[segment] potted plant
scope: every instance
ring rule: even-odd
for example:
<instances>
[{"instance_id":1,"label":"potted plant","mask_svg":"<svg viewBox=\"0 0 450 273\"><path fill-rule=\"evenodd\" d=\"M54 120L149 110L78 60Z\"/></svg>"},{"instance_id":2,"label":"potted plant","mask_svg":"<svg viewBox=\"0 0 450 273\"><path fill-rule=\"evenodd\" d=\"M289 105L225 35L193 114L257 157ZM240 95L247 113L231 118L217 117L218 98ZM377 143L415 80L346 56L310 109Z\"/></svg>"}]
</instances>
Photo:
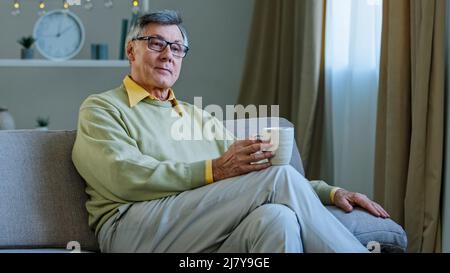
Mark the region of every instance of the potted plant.
<instances>
[{"instance_id":1,"label":"potted plant","mask_svg":"<svg viewBox=\"0 0 450 273\"><path fill-rule=\"evenodd\" d=\"M41 117L36 118L37 126L36 130L41 130L45 131L48 130L49 121L49 117L45 118Z\"/></svg>"},{"instance_id":2,"label":"potted plant","mask_svg":"<svg viewBox=\"0 0 450 273\"><path fill-rule=\"evenodd\" d=\"M30 36L25 36L23 37L17 41L22 47L21 50L21 59L32 59L33 57L34 52L32 48L31 48L36 40L35 39L34 37Z\"/></svg>"}]
</instances>

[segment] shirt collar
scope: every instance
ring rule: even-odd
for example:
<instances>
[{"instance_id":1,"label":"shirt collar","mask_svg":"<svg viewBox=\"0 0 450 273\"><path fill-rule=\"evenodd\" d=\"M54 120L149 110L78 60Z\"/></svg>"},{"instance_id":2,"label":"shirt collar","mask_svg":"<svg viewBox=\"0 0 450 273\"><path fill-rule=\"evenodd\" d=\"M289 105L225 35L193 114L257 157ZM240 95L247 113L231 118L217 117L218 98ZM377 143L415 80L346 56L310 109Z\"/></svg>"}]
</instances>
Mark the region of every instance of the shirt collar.
<instances>
[{"instance_id":1,"label":"shirt collar","mask_svg":"<svg viewBox=\"0 0 450 273\"><path fill-rule=\"evenodd\" d=\"M139 103L139 102L148 97L153 100L159 100L158 98L148 92L142 87L134 81L133 81L129 75L128 75L124 78L123 83L126 91L128 95L129 101L129 107L133 107ZM176 99L174 93L172 89L169 89L169 96L167 100L169 101L173 104L177 104Z\"/></svg>"}]
</instances>

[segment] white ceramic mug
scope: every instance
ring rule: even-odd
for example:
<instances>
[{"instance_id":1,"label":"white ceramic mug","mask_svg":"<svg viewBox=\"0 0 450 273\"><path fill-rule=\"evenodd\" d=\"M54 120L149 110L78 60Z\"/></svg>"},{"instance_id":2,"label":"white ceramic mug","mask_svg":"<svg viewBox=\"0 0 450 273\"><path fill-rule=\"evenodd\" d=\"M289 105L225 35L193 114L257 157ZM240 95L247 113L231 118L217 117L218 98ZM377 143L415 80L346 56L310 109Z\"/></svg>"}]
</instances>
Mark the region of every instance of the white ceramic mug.
<instances>
[{"instance_id":1,"label":"white ceramic mug","mask_svg":"<svg viewBox=\"0 0 450 273\"><path fill-rule=\"evenodd\" d=\"M263 129L262 134L262 140L270 141L271 147L265 150L268 151L272 151L275 155L269 161L274 165L285 165L289 164L291 159L294 140L294 127L269 127Z\"/></svg>"}]
</instances>

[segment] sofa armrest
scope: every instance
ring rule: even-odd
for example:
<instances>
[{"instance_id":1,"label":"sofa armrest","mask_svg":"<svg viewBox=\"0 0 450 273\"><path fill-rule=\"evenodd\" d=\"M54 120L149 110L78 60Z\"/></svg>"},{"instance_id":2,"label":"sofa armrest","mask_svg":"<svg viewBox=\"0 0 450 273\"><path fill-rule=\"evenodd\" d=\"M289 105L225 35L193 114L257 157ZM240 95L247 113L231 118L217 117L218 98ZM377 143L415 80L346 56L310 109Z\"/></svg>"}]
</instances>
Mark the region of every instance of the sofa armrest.
<instances>
[{"instance_id":1,"label":"sofa armrest","mask_svg":"<svg viewBox=\"0 0 450 273\"><path fill-rule=\"evenodd\" d=\"M393 253L400 252L406 252L407 246L407 238L406 233L403 228L391 219L385 219L376 217L361 208L355 208L352 212L348 213L334 206L326 206L329 211L366 247L371 242L379 243L381 248L381 252L389 252Z\"/></svg>"}]
</instances>

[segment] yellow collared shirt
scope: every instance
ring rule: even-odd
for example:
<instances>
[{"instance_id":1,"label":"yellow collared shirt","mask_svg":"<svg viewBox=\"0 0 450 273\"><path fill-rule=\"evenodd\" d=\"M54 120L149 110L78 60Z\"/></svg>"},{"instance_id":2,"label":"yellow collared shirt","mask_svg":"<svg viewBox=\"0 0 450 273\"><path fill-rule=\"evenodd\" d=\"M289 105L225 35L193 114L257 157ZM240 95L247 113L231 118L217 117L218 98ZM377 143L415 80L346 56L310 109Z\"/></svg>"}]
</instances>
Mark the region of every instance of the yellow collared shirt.
<instances>
[{"instance_id":1,"label":"yellow collared shirt","mask_svg":"<svg viewBox=\"0 0 450 273\"><path fill-rule=\"evenodd\" d=\"M130 107L133 107L139 103L139 102L148 97L153 100L160 100L152 94L147 91L137 83L133 80L131 78L128 74L123 80L123 83L128 94L129 102ZM170 101L173 107L177 107L178 105L176 98L172 89L169 89L169 95L166 101ZM177 109L177 111L182 117L182 112Z\"/></svg>"}]
</instances>

